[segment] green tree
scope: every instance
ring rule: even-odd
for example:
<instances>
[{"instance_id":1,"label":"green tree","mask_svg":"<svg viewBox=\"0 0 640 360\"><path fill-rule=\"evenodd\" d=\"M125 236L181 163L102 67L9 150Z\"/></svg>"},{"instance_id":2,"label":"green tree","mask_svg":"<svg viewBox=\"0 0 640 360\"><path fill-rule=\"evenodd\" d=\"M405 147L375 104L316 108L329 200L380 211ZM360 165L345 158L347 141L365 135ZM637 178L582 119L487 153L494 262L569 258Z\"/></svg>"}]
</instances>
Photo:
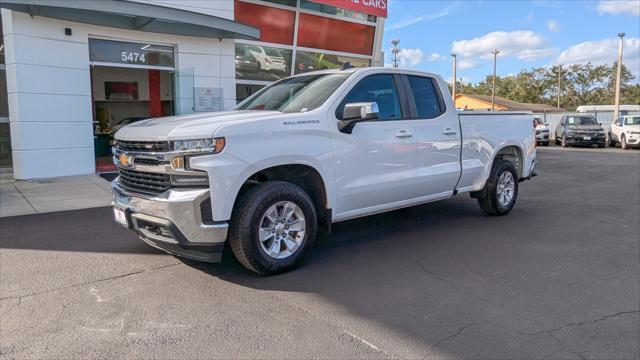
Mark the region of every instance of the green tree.
<instances>
[{"instance_id":1,"label":"green tree","mask_svg":"<svg viewBox=\"0 0 640 360\"><path fill-rule=\"evenodd\" d=\"M518 102L529 103L542 103L557 106L558 80L558 71L561 70L560 76L561 84L561 101L560 106L565 109L574 109L580 105L613 104L615 91L616 63L600 65L595 65L588 63L560 67L556 65L548 68L523 69L517 75L502 77L496 76L496 95ZM640 104L640 84L632 84L634 77L627 67L623 65L621 76L621 104ZM491 75L477 83L465 85L464 94L491 95L492 83Z\"/></svg>"}]
</instances>

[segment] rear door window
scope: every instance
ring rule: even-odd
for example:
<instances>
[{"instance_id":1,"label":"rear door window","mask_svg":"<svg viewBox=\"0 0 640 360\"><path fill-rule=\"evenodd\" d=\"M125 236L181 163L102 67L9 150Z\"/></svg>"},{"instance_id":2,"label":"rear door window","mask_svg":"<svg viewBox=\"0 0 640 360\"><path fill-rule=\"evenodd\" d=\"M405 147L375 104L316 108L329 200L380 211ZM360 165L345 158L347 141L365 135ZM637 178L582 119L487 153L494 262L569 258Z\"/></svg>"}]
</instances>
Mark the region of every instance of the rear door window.
<instances>
[{"instance_id":1,"label":"rear door window","mask_svg":"<svg viewBox=\"0 0 640 360\"><path fill-rule=\"evenodd\" d=\"M436 89L434 80L428 77L414 76L407 76L414 99L418 118L425 119L429 119L437 117L444 112L444 107L440 100L440 96Z\"/></svg>"}]
</instances>

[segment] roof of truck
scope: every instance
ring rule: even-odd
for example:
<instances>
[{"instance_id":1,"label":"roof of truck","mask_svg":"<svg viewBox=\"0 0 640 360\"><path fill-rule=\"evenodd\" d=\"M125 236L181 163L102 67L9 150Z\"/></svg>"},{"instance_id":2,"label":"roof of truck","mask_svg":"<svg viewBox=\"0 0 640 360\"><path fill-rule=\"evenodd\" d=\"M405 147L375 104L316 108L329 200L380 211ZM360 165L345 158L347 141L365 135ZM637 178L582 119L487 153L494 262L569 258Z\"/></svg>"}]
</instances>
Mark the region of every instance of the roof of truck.
<instances>
[{"instance_id":1,"label":"roof of truck","mask_svg":"<svg viewBox=\"0 0 640 360\"><path fill-rule=\"evenodd\" d=\"M396 68L382 67L352 67L345 69L331 69L308 72L303 73L294 75L294 77L307 75L311 74L344 73L360 73L378 71L382 71L390 73L412 74L419 75L425 75L433 77L439 77L439 75L432 73L422 71L418 71L409 69Z\"/></svg>"}]
</instances>

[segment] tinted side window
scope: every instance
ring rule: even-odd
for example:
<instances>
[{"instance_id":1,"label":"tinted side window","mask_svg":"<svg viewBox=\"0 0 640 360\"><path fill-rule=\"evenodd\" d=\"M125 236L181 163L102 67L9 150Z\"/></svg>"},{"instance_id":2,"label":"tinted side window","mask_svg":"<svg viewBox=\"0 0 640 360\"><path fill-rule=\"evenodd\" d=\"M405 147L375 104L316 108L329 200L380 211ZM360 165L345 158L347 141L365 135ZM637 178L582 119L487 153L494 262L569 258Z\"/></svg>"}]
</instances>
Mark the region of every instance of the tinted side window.
<instances>
[{"instance_id":1,"label":"tinted side window","mask_svg":"<svg viewBox=\"0 0 640 360\"><path fill-rule=\"evenodd\" d=\"M386 75L374 75L366 78L358 83L350 92L342 103L339 110L341 119L344 105L349 103L364 102L376 102L379 109L379 120L393 120L401 118L401 110L398 95L393 76L384 74Z\"/></svg>"},{"instance_id":2,"label":"tinted side window","mask_svg":"<svg viewBox=\"0 0 640 360\"><path fill-rule=\"evenodd\" d=\"M432 79L424 77L412 76L407 76L414 97L417 110L417 114L419 118L434 118L442 114L443 110L440 103L438 94L436 91L434 83Z\"/></svg>"}]
</instances>

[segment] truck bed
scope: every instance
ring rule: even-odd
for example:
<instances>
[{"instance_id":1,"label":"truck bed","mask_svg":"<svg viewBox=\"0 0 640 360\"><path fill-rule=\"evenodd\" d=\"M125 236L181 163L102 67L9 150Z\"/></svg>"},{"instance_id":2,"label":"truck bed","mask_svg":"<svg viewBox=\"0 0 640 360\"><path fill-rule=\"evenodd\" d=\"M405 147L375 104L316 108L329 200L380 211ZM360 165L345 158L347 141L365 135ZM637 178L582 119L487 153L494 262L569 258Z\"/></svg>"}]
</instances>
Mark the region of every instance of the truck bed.
<instances>
[{"instance_id":1,"label":"truck bed","mask_svg":"<svg viewBox=\"0 0 640 360\"><path fill-rule=\"evenodd\" d=\"M490 172L495 149L499 149L512 144L528 151L524 154L514 154L522 157L519 171L521 178L529 176L529 166L531 158L535 156L535 132L532 124L533 116L531 112L515 111L465 111L458 114L460 122L462 137L462 146L461 155L462 173L457 188L461 192L481 190Z\"/></svg>"}]
</instances>

